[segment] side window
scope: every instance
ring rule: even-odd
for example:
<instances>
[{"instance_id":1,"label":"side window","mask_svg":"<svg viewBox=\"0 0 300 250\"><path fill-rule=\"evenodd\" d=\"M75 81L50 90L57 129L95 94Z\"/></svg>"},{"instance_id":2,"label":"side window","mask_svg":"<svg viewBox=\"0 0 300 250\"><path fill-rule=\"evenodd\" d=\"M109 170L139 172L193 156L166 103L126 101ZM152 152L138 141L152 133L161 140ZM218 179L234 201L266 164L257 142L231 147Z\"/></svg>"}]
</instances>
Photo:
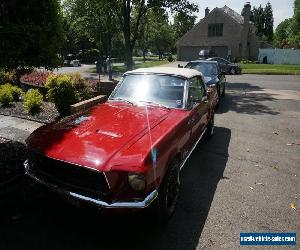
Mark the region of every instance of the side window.
<instances>
[{"instance_id":1,"label":"side window","mask_svg":"<svg viewBox=\"0 0 300 250\"><path fill-rule=\"evenodd\" d=\"M191 107L192 107L201 101L205 93L205 89L203 87L202 83L202 79L199 77L195 77L189 80L188 101L188 106Z\"/></svg>"}]
</instances>

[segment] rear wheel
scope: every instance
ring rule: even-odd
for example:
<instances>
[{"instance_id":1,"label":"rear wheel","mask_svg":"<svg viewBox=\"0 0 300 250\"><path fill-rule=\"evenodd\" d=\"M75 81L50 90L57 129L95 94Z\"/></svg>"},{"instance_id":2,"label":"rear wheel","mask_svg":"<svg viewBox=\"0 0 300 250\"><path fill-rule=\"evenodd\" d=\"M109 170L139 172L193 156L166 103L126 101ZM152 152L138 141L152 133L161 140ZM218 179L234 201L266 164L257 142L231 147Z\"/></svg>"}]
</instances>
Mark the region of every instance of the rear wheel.
<instances>
[{"instance_id":1,"label":"rear wheel","mask_svg":"<svg viewBox=\"0 0 300 250\"><path fill-rule=\"evenodd\" d=\"M179 194L180 186L180 161L176 159L177 160L174 160L169 169L159 189L158 193L158 197L155 204L155 212L157 217L160 222L165 222L169 220L173 214L175 210Z\"/></svg>"}]
</instances>

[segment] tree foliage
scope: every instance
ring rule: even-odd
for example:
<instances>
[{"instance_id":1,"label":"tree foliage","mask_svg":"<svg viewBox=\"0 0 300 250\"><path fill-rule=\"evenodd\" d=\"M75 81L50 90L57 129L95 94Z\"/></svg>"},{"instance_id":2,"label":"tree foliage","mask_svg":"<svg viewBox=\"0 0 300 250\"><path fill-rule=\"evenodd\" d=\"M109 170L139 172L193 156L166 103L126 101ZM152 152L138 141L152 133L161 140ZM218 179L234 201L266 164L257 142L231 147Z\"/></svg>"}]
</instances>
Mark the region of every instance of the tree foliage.
<instances>
[{"instance_id":1,"label":"tree foliage","mask_svg":"<svg viewBox=\"0 0 300 250\"><path fill-rule=\"evenodd\" d=\"M44 66L48 68L56 67L59 63L59 59L58 55L63 39L63 35L60 4L58 0L45 0L41 1L35 0L29 0L25 1L19 0L2 0L0 4L0 67L5 68L14 68L28 66Z\"/></svg>"},{"instance_id":2,"label":"tree foliage","mask_svg":"<svg viewBox=\"0 0 300 250\"><path fill-rule=\"evenodd\" d=\"M110 2L111 8L118 19L118 23L123 34L124 39L125 51L125 57L127 68L131 69L133 65L132 56L133 50L135 46L142 28L142 20L149 10L153 8L169 8L173 12L179 12L187 9L191 9L195 8L195 4L190 3L188 0L148 0L150 1L142 0L112 0Z\"/></svg>"},{"instance_id":3,"label":"tree foliage","mask_svg":"<svg viewBox=\"0 0 300 250\"><path fill-rule=\"evenodd\" d=\"M284 20L284 21L279 24L276 30L275 35L275 44L277 47L284 48L300 48L300 0L295 0L294 3L294 14L292 18Z\"/></svg>"},{"instance_id":4,"label":"tree foliage","mask_svg":"<svg viewBox=\"0 0 300 250\"><path fill-rule=\"evenodd\" d=\"M177 40L182 37L185 33L191 29L192 29L195 24L196 18L196 16L191 13L183 12L179 12L179 13L175 15L174 19L173 30L174 28L175 39Z\"/></svg>"},{"instance_id":5,"label":"tree foliage","mask_svg":"<svg viewBox=\"0 0 300 250\"><path fill-rule=\"evenodd\" d=\"M260 5L259 7L254 7L252 11L250 19L256 28L256 35L260 37L262 39L266 41L271 42L273 41L273 30L274 22L272 6L271 5L269 1L264 8Z\"/></svg>"}]
</instances>

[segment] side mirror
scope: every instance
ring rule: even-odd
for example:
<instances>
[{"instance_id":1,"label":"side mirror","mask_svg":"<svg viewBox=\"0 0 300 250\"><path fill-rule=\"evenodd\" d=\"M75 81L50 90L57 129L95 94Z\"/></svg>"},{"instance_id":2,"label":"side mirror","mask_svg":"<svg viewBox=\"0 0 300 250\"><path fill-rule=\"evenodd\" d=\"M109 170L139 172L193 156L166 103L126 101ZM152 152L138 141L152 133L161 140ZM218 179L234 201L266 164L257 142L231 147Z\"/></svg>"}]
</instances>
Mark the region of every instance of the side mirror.
<instances>
[{"instance_id":1,"label":"side mirror","mask_svg":"<svg viewBox=\"0 0 300 250\"><path fill-rule=\"evenodd\" d=\"M178 68L182 68L184 67L179 64L178 65Z\"/></svg>"}]
</instances>

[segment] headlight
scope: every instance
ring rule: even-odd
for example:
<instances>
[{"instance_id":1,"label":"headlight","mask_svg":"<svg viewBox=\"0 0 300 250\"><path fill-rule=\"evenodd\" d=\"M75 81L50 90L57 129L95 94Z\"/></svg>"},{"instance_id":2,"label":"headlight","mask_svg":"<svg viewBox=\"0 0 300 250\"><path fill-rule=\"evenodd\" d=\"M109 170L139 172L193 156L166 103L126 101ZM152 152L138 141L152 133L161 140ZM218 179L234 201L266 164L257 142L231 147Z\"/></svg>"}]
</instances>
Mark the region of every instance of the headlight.
<instances>
[{"instance_id":1,"label":"headlight","mask_svg":"<svg viewBox=\"0 0 300 250\"><path fill-rule=\"evenodd\" d=\"M128 176L128 182L131 188L136 191L141 191L145 190L146 186L146 179L144 175L143 174L135 173L129 173Z\"/></svg>"}]
</instances>

